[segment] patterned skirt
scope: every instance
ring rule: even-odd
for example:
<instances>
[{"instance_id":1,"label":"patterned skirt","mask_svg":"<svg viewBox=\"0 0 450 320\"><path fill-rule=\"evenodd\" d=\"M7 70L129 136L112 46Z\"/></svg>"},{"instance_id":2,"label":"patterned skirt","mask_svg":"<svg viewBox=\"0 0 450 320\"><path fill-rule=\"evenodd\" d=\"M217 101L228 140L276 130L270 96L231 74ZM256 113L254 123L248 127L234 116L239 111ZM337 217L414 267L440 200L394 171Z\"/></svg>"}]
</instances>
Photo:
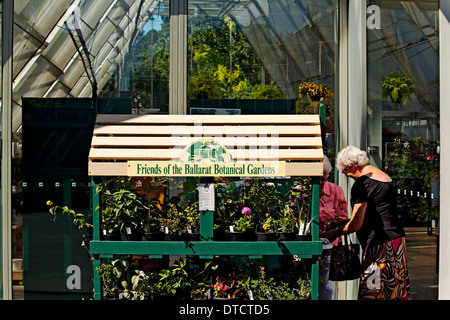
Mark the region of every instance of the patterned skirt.
<instances>
[{"instance_id":1,"label":"patterned skirt","mask_svg":"<svg viewBox=\"0 0 450 320\"><path fill-rule=\"evenodd\" d=\"M391 300L395 299L400 300L410 300L410 287L407 264L406 253L406 237L401 237L370 248L364 252L362 262L363 272L361 278L359 289L359 300L369 300L380 299Z\"/></svg>"}]
</instances>

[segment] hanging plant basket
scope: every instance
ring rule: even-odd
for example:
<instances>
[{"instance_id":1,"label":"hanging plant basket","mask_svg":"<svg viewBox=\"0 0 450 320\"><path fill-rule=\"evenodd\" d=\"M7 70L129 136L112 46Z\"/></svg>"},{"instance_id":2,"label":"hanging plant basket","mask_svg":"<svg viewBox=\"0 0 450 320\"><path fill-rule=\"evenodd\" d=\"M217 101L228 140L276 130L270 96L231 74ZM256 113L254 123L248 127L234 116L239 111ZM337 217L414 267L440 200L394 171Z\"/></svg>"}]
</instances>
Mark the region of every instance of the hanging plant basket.
<instances>
[{"instance_id":1,"label":"hanging plant basket","mask_svg":"<svg viewBox=\"0 0 450 320\"><path fill-rule=\"evenodd\" d=\"M382 80L382 97L385 99L389 97L392 102L397 107L401 104L406 105L407 101L410 99L410 95L414 92L416 86L415 82L411 79L405 74L395 73L389 73L384 76Z\"/></svg>"}]
</instances>

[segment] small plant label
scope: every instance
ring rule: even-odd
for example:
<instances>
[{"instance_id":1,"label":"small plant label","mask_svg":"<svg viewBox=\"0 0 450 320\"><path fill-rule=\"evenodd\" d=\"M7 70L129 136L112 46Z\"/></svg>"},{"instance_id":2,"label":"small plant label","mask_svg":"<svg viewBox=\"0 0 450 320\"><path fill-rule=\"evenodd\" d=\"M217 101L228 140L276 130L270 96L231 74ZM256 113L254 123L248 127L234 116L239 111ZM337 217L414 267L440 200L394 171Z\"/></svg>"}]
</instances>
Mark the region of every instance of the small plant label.
<instances>
[{"instance_id":1,"label":"small plant label","mask_svg":"<svg viewBox=\"0 0 450 320\"><path fill-rule=\"evenodd\" d=\"M210 183L203 183L199 184L199 210L202 211L214 211L215 209L215 201L214 188L214 184Z\"/></svg>"}]
</instances>

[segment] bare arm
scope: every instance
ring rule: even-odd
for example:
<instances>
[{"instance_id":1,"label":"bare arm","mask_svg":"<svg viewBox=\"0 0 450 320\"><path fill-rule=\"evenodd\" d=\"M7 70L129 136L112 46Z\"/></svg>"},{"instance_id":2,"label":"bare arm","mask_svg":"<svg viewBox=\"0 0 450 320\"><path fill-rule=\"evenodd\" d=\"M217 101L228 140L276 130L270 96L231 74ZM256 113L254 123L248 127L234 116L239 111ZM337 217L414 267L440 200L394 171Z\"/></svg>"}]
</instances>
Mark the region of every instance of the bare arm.
<instances>
[{"instance_id":1,"label":"bare arm","mask_svg":"<svg viewBox=\"0 0 450 320\"><path fill-rule=\"evenodd\" d=\"M343 234L349 234L358 231L362 226L367 206L367 202L363 202L365 203L357 203L354 205L352 215L350 221L344 226L343 230Z\"/></svg>"}]
</instances>

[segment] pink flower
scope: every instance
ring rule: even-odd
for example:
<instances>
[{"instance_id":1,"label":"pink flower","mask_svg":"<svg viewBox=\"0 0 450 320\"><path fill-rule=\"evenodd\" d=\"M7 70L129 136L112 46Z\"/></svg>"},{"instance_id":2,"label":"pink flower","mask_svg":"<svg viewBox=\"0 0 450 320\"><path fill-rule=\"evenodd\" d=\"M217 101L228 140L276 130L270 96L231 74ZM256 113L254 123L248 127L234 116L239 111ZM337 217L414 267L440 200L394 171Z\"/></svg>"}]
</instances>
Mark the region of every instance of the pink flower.
<instances>
[{"instance_id":1,"label":"pink flower","mask_svg":"<svg viewBox=\"0 0 450 320\"><path fill-rule=\"evenodd\" d=\"M251 209L247 207L243 207L241 213L243 214L247 214L247 213L251 214Z\"/></svg>"}]
</instances>

